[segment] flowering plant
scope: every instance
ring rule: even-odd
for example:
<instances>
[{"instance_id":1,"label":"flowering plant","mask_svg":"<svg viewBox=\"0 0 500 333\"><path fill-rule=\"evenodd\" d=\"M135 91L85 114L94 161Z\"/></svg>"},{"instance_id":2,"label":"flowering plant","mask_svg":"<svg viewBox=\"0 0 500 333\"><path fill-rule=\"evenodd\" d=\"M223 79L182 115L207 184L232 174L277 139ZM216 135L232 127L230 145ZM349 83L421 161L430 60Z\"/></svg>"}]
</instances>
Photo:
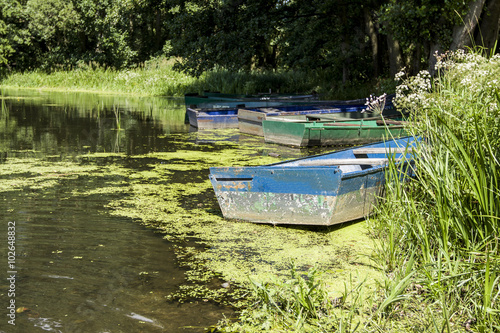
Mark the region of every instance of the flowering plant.
<instances>
[{"instance_id":1,"label":"flowering plant","mask_svg":"<svg viewBox=\"0 0 500 333\"><path fill-rule=\"evenodd\" d=\"M429 94L431 91L431 76L428 71L424 70L419 72L416 76L408 77L403 79L406 75L404 67L395 77L396 82L397 81L402 83L396 87L396 95L394 99L394 105L399 109L405 109L411 111L426 109L430 107L433 103L433 101Z\"/></svg>"},{"instance_id":2,"label":"flowering plant","mask_svg":"<svg viewBox=\"0 0 500 333\"><path fill-rule=\"evenodd\" d=\"M370 95L370 97L366 99L366 101L365 106L366 104L367 108L361 111L362 113L366 112L370 112L374 114L375 115L381 115L385 107L387 94L385 92L383 95L379 96Z\"/></svg>"}]
</instances>

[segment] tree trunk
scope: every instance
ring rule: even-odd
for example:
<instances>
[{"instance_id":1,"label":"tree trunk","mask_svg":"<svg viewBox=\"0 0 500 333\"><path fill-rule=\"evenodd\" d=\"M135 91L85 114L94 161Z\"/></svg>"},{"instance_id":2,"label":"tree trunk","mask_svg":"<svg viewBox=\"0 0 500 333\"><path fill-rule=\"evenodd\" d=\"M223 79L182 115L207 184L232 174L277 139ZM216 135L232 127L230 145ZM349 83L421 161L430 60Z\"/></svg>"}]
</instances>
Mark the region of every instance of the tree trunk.
<instances>
[{"instance_id":1,"label":"tree trunk","mask_svg":"<svg viewBox=\"0 0 500 333\"><path fill-rule=\"evenodd\" d=\"M486 0L474 0L469 3L469 10L467 14L463 20L463 23L459 26L455 26L453 33L453 40L450 49L453 50L460 49L472 45L473 37L473 33L475 28L477 24L482 11Z\"/></svg>"},{"instance_id":2,"label":"tree trunk","mask_svg":"<svg viewBox=\"0 0 500 333\"><path fill-rule=\"evenodd\" d=\"M500 0L489 0L486 4L486 8L482 16L479 34L476 38L476 45L480 45L484 47L486 55L493 55L495 51L494 48L499 36L500 24Z\"/></svg>"},{"instance_id":3,"label":"tree trunk","mask_svg":"<svg viewBox=\"0 0 500 333\"><path fill-rule=\"evenodd\" d=\"M421 65L422 47L421 43L416 43L415 46L413 54L411 54L411 59L408 59L408 63L411 67L409 73L410 71L411 75L416 75L419 71L420 73Z\"/></svg>"},{"instance_id":4,"label":"tree trunk","mask_svg":"<svg viewBox=\"0 0 500 333\"><path fill-rule=\"evenodd\" d=\"M437 57L443 54L444 48L442 44L440 43L442 42L438 35L433 34L433 35L429 44L429 48L428 53L429 56L428 61L429 68L428 69L430 75L433 76L437 73L436 72L435 66L437 62ZM440 16L438 23L438 26L443 26L446 24L446 20L444 16Z\"/></svg>"},{"instance_id":5,"label":"tree trunk","mask_svg":"<svg viewBox=\"0 0 500 333\"><path fill-rule=\"evenodd\" d=\"M366 30L370 40L372 52L372 60L373 76L378 77L380 70L379 61L378 38L374 22L373 22L371 14L369 10L364 6L364 16L365 20Z\"/></svg>"},{"instance_id":6,"label":"tree trunk","mask_svg":"<svg viewBox=\"0 0 500 333\"><path fill-rule=\"evenodd\" d=\"M399 44L397 40L393 39L392 35L388 34L390 35L387 35L387 40L389 55L390 73L391 77L393 77L402 69L403 65L401 50Z\"/></svg>"}]
</instances>

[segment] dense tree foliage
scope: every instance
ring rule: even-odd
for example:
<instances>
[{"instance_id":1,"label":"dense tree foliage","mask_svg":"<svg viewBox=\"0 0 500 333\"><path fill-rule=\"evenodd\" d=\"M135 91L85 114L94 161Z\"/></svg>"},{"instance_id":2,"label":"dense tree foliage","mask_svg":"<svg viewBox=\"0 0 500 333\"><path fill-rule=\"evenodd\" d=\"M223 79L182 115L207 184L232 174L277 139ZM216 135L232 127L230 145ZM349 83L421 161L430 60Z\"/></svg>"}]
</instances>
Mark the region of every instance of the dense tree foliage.
<instances>
[{"instance_id":1,"label":"dense tree foliage","mask_svg":"<svg viewBox=\"0 0 500 333\"><path fill-rule=\"evenodd\" d=\"M60 68L70 68L79 64L89 63L119 68L137 64L161 53L168 38L169 12L170 6L163 0L11 0L0 0L0 63L6 67L21 70L40 68L50 70Z\"/></svg>"},{"instance_id":2,"label":"dense tree foliage","mask_svg":"<svg viewBox=\"0 0 500 333\"><path fill-rule=\"evenodd\" d=\"M23 56L28 50L30 40L26 22L27 22L23 4L15 0L0 0L0 64L10 69L11 66L16 64L16 61L22 63L24 59Z\"/></svg>"},{"instance_id":3,"label":"dense tree foliage","mask_svg":"<svg viewBox=\"0 0 500 333\"><path fill-rule=\"evenodd\" d=\"M480 45L489 53L495 52L500 23L500 0L303 0L36 0L0 0L0 66L6 71L40 69L48 70L75 68L86 65L120 68L137 65L153 57L163 55L179 57L177 68L195 75L217 68L233 71L289 69L322 72L344 82L368 79L382 75L392 75L404 66L415 72L433 65L435 52Z\"/></svg>"}]
</instances>

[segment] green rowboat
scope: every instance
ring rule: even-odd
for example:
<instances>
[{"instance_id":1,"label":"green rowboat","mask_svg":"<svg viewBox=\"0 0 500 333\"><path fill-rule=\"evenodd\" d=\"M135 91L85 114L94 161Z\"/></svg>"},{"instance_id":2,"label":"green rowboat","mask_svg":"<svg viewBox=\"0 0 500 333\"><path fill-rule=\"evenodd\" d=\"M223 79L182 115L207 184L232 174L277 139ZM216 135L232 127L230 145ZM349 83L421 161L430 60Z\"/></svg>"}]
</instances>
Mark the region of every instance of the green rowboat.
<instances>
[{"instance_id":1,"label":"green rowboat","mask_svg":"<svg viewBox=\"0 0 500 333\"><path fill-rule=\"evenodd\" d=\"M365 144L382 140L386 138L396 138L406 136L404 122L384 119L378 120L337 121L333 122L308 122L275 118L262 121L262 126L264 134L265 142L297 147L326 146L337 145L350 145Z\"/></svg>"}]
</instances>

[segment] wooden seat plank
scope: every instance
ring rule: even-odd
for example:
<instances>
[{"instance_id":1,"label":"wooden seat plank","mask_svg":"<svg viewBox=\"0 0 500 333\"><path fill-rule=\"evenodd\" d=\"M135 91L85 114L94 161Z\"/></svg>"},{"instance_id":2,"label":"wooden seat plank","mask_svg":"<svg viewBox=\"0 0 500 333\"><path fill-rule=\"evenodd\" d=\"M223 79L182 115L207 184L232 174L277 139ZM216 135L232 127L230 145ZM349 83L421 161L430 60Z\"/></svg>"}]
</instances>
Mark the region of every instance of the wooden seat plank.
<instances>
[{"instance_id":1,"label":"wooden seat plank","mask_svg":"<svg viewBox=\"0 0 500 333\"><path fill-rule=\"evenodd\" d=\"M385 148L361 148L353 149L353 152L355 155L360 154L386 154L405 153L410 153L414 150L410 148L410 149L402 147L394 148L389 147Z\"/></svg>"},{"instance_id":2,"label":"wooden seat plank","mask_svg":"<svg viewBox=\"0 0 500 333\"><path fill-rule=\"evenodd\" d=\"M347 158L345 159L323 159L300 161L298 163L299 166L321 166L350 165L381 165L388 164L389 160L388 158L355 158L351 159ZM401 159L395 159L395 161L399 161Z\"/></svg>"}]
</instances>

